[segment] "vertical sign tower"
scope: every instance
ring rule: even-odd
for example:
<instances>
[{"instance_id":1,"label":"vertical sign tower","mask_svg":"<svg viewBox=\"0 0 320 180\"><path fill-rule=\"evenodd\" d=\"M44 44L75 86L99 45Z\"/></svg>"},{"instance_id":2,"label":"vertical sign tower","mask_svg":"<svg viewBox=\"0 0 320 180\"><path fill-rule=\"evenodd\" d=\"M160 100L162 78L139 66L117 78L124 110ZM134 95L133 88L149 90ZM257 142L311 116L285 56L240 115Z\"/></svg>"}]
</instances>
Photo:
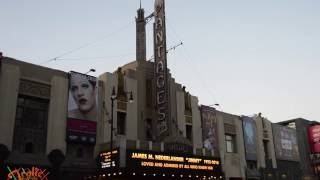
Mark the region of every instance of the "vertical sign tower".
<instances>
[{"instance_id":1,"label":"vertical sign tower","mask_svg":"<svg viewBox=\"0 0 320 180\"><path fill-rule=\"evenodd\" d=\"M165 21L165 4L164 0L155 0L155 6L154 15L155 19L154 26L154 50L155 64L154 62L155 83L156 107L156 134L158 140L162 140L169 135L168 123L170 119L169 89L168 77L167 66L166 42Z\"/></svg>"}]
</instances>

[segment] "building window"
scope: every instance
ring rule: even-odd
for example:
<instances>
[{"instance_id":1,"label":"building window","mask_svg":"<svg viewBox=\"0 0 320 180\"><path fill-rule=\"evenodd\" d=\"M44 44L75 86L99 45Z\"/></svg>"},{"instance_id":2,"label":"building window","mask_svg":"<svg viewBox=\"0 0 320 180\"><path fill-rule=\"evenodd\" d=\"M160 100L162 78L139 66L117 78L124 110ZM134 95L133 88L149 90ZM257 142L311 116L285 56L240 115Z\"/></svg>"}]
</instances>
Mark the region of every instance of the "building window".
<instances>
[{"instance_id":1,"label":"building window","mask_svg":"<svg viewBox=\"0 0 320 180\"><path fill-rule=\"evenodd\" d=\"M82 148L78 148L76 151L76 157L79 158L83 158L83 149Z\"/></svg>"},{"instance_id":2,"label":"building window","mask_svg":"<svg viewBox=\"0 0 320 180\"><path fill-rule=\"evenodd\" d=\"M122 112L118 112L117 115L117 134L121 135L125 135L126 118L126 113Z\"/></svg>"},{"instance_id":3,"label":"building window","mask_svg":"<svg viewBox=\"0 0 320 180\"><path fill-rule=\"evenodd\" d=\"M33 149L34 146L33 145L31 142L29 142L25 144L25 151L23 152L28 153L33 153L34 152Z\"/></svg>"},{"instance_id":4,"label":"building window","mask_svg":"<svg viewBox=\"0 0 320 180\"><path fill-rule=\"evenodd\" d=\"M23 153L40 153L42 154L46 152L47 129L48 109L49 104L49 100L40 98L33 97L31 96L19 95L17 100L17 104L15 120L15 125L12 150ZM27 136L28 143L25 144Z\"/></svg>"},{"instance_id":5,"label":"building window","mask_svg":"<svg viewBox=\"0 0 320 180\"><path fill-rule=\"evenodd\" d=\"M43 129L45 127L46 123L48 107L48 101L46 100L35 98L23 96L19 96L18 99L16 114L16 121L18 126L21 126L27 128L39 129Z\"/></svg>"},{"instance_id":6,"label":"building window","mask_svg":"<svg viewBox=\"0 0 320 180\"><path fill-rule=\"evenodd\" d=\"M247 167L252 170L257 169L257 162L255 161L247 161Z\"/></svg>"},{"instance_id":7,"label":"building window","mask_svg":"<svg viewBox=\"0 0 320 180\"><path fill-rule=\"evenodd\" d=\"M268 160L269 158L269 154L268 145L268 141L267 140L263 140L263 144L265 155L265 160Z\"/></svg>"},{"instance_id":8,"label":"building window","mask_svg":"<svg viewBox=\"0 0 320 180\"><path fill-rule=\"evenodd\" d=\"M146 119L146 140L152 140L152 119Z\"/></svg>"},{"instance_id":9,"label":"building window","mask_svg":"<svg viewBox=\"0 0 320 180\"><path fill-rule=\"evenodd\" d=\"M190 125L186 125L186 138L192 142L192 126Z\"/></svg>"},{"instance_id":10,"label":"building window","mask_svg":"<svg viewBox=\"0 0 320 180\"><path fill-rule=\"evenodd\" d=\"M152 83L151 79L147 79L146 82L146 107L152 107L152 98L153 100L152 91Z\"/></svg>"},{"instance_id":11,"label":"building window","mask_svg":"<svg viewBox=\"0 0 320 180\"><path fill-rule=\"evenodd\" d=\"M226 134L225 136L226 146L226 152L230 153L234 153L236 152L235 145L235 137L234 135L230 135Z\"/></svg>"}]
</instances>

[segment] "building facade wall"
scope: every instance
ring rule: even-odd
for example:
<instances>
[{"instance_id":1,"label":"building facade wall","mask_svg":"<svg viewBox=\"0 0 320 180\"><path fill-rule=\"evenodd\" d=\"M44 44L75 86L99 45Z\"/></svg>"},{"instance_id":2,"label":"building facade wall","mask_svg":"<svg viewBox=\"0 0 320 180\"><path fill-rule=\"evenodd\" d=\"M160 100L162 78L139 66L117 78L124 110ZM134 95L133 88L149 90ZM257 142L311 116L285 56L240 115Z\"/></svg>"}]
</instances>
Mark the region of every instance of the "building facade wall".
<instances>
[{"instance_id":1,"label":"building facade wall","mask_svg":"<svg viewBox=\"0 0 320 180\"><path fill-rule=\"evenodd\" d=\"M192 114L192 127L193 147L197 149L199 149L203 148L202 132L202 128L201 123L202 125L201 119L199 107L198 98L195 96L191 96L191 100Z\"/></svg>"},{"instance_id":2,"label":"building facade wall","mask_svg":"<svg viewBox=\"0 0 320 180\"><path fill-rule=\"evenodd\" d=\"M19 87L20 72L20 68L18 66L4 62L3 62L0 73L0 98L1 96L0 107L0 143L1 143L7 146L10 151L12 150L13 138L14 126L15 122L16 106Z\"/></svg>"},{"instance_id":3,"label":"building facade wall","mask_svg":"<svg viewBox=\"0 0 320 180\"><path fill-rule=\"evenodd\" d=\"M223 171L225 172L226 179L233 178L244 178L246 177L245 172L246 163L245 158L244 145L242 129L242 124L238 116L218 111L217 110L218 126L218 132L220 152L220 156L221 158ZM235 152L231 153L227 152L226 148L226 144L225 137L226 134L232 135L235 139L234 143L235 147Z\"/></svg>"},{"instance_id":4,"label":"building facade wall","mask_svg":"<svg viewBox=\"0 0 320 180\"><path fill-rule=\"evenodd\" d=\"M68 93L68 79L65 77L58 76L54 76L51 81L51 91L49 107L48 123L47 132L47 142L46 153L49 154L52 150L56 149L60 149L65 155L66 151L66 130L65 132L66 126L67 105ZM57 130L62 130L58 133L57 134Z\"/></svg>"}]
</instances>

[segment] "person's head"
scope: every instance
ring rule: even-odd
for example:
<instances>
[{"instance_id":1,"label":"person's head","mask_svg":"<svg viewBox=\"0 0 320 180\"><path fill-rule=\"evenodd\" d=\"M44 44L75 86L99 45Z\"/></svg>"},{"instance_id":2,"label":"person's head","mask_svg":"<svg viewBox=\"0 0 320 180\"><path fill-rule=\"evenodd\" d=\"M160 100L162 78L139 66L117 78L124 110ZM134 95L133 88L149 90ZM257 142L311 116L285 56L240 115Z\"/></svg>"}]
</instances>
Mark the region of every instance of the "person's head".
<instances>
[{"instance_id":1,"label":"person's head","mask_svg":"<svg viewBox=\"0 0 320 180\"><path fill-rule=\"evenodd\" d=\"M84 113L87 113L93 109L96 105L96 91L95 89L96 81L88 79L89 77L79 74L73 74L70 78L70 90L73 97L80 111Z\"/></svg>"}]
</instances>

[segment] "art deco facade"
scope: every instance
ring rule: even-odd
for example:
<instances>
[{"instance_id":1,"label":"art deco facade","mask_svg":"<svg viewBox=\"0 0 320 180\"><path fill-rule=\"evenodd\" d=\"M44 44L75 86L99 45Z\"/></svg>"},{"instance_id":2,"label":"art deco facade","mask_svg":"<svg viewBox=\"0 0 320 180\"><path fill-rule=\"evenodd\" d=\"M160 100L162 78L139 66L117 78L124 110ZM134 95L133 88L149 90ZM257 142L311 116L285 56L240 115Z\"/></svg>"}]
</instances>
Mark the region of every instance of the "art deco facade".
<instances>
[{"instance_id":1,"label":"art deco facade","mask_svg":"<svg viewBox=\"0 0 320 180\"><path fill-rule=\"evenodd\" d=\"M268 180L279 179L317 179L312 168L317 168L319 164L316 158L319 140L315 137L312 142L314 147L312 151L304 144L308 143L307 130L316 123L303 123L300 129L300 121L295 121L297 129L287 128L288 122L275 125L259 114L252 117L235 115L219 111L212 107L199 104L197 96L188 93L188 88L176 82L169 69L166 69L168 94L167 98L168 111L166 119L167 125L167 131L166 136L160 137L158 127L159 122L158 99L156 88L159 81L155 74L155 62L146 61L146 45L145 26L146 20L143 9L139 8L136 19L137 35L136 45L137 49L136 60L120 67L113 72L107 72L100 75L97 81L97 113L94 143L87 143L85 137L80 138L83 142L69 141L68 109L70 73L19 61L8 57L1 57L0 65L0 164L2 169L0 178L13 179L13 170L21 171L30 170L34 168L40 169L43 175L55 179L127 179L137 175L141 179L264 179ZM132 93L133 101L129 101ZM308 155L312 154L312 162Z\"/></svg>"}]
</instances>

